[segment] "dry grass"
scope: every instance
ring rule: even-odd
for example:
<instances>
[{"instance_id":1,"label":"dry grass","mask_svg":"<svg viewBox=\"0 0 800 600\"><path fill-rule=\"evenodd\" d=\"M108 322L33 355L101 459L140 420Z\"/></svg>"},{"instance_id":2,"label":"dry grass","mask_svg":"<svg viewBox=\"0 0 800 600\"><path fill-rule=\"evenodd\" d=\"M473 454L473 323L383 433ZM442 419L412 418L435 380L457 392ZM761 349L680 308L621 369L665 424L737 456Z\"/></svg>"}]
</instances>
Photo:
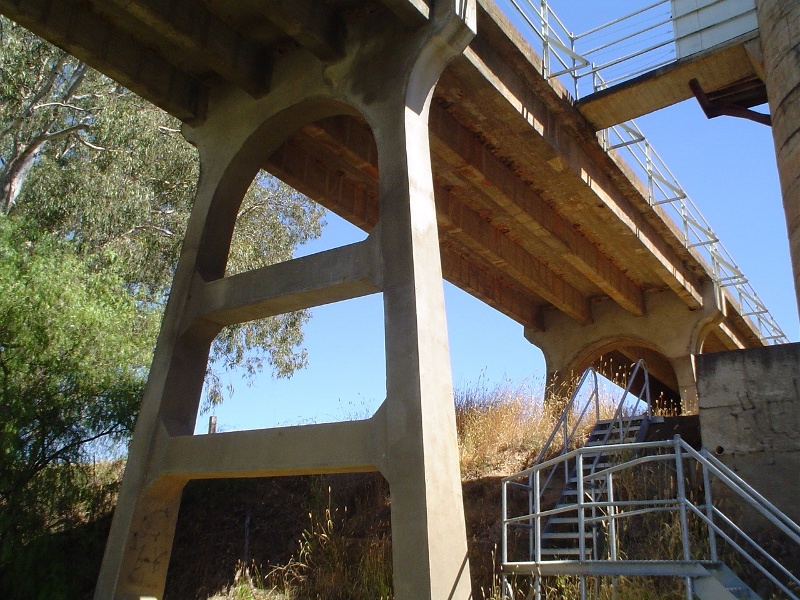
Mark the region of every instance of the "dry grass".
<instances>
[{"instance_id":1,"label":"dry grass","mask_svg":"<svg viewBox=\"0 0 800 600\"><path fill-rule=\"evenodd\" d=\"M456 391L455 404L462 480L467 481L486 476L506 476L529 466L542 449L561 415L561 409L568 400L555 398L546 407L541 393L536 393L531 385L513 385L509 382L489 388L479 384ZM600 419L611 419L616 409L616 401L608 392L600 392ZM588 433L595 421L593 407L586 414L579 429L581 435ZM558 435L552 449L556 453L562 449L561 439ZM569 430L573 427L578 415L571 414L568 421ZM589 397L576 401L576 408L580 411ZM583 440L579 438L577 445L582 445Z\"/></svg>"},{"instance_id":2,"label":"dry grass","mask_svg":"<svg viewBox=\"0 0 800 600\"><path fill-rule=\"evenodd\" d=\"M555 402L546 407L540 392L534 392L534 386L506 383L491 388L478 384L457 391L455 399L456 421L470 543L475 598L496 598L500 592L497 564L493 551L499 543L500 499L499 478L528 467L541 450L560 416L560 409L566 402ZM297 551L287 563L266 569L264 576L255 566L239 567L234 584L208 600L284 600L320 598L345 598L353 600L388 600L393 597L391 585L391 545L387 522L367 528L384 533L364 537L355 533L347 508L333 506L329 489L327 494L319 494L310 511L308 525L298 541ZM611 418L616 407L609 398L601 401L601 418ZM594 409L581 426L581 430L591 428ZM562 597L569 597L570 585L561 586ZM553 446L554 453L561 450L560 441Z\"/></svg>"},{"instance_id":3,"label":"dry grass","mask_svg":"<svg viewBox=\"0 0 800 600\"><path fill-rule=\"evenodd\" d=\"M542 400L533 397L528 387L505 385L489 389L477 386L457 392L455 402L462 479L470 480L485 476L510 474L523 467L538 451L552 430L554 419L545 413Z\"/></svg>"}]
</instances>

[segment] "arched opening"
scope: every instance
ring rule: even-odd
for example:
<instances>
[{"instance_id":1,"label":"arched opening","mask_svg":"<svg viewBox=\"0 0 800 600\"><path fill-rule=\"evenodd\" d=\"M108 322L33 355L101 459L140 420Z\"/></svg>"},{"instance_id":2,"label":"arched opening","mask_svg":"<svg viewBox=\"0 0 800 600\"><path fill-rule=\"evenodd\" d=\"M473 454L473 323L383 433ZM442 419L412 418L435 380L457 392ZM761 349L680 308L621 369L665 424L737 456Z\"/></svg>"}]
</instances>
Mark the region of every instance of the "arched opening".
<instances>
[{"instance_id":1,"label":"arched opening","mask_svg":"<svg viewBox=\"0 0 800 600\"><path fill-rule=\"evenodd\" d=\"M253 347L234 364L228 360L229 372L206 374L206 399L219 400L223 396L233 397L219 406L203 405L215 415L218 431L353 420L371 416L386 396L382 294L371 295L325 304L240 325L225 327L213 344L222 347L234 337L246 341L258 336L258 331L274 329L269 339L284 340L286 348L278 348L280 365L264 347ZM260 159L259 170L237 212L226 269L226 276L364 241L378 219L377 152L372 132L365 119L351 114L338 114L307 123L288 136L276 149ZM302 220L318 218L321 212L321 235L303 240ZM199 417L194 432L204 434L210 423L205 415ZM268 229L260 230L264 220L252 217L259 212L265 213ZM218 364L225 372L227 353ZM283 334L296 336L292 341Z\"/></svg>"},{"instance_id":2,"label":"arched opening","mask_svg":"<svg viewBox=\"0 0 800 600\"><path fill-rule=\"evenodd\" d=\"M681 404L680 387L675 370L667 357L653 347L638 341L630 340L607 340L586 351L574 360L569 372L580 374L588 368L593 367L606 378L623 387L627 384L637 361L641 359L645 361L649 377L650 394L655 408L666 414L677 415L681 413ZM638 394L641 390L645 379L638 377L631 385L631 391Z\"/></svg>"}]
</instances>

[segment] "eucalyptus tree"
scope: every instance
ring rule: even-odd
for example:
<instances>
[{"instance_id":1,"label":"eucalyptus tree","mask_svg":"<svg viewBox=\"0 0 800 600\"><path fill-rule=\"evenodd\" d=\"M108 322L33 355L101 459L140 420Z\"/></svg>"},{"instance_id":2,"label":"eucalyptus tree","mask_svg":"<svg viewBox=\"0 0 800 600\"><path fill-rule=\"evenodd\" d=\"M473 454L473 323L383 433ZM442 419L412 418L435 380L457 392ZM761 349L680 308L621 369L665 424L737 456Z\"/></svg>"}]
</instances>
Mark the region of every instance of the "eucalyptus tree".
<instances>
[{"instance_id":1,"label":"eucalyptus tree","mask_svg":"<svg viewBox=\"0 0 800 600\"><path fill-rule=\"evenodd\" d=\"M167 295L194 195L198 169L196 151L180 135L180 123L111 80L6 19L0 17L0 213L9 217L22 217L37 228L72 242L93 269L110 269L121 276L143 307L160 309ZM323 209L284 184L262 172L248 191L239 213L229 265L239 272L290 258L297 246L321 234ZM218 376L222 370L239 368L252 375L268 363L276 377L287 377L307 362L302 345L302 326L309 317L304 311L225 330L214 344L208 390L212 403L221 399Z\"/></svg>"}]
</instances>

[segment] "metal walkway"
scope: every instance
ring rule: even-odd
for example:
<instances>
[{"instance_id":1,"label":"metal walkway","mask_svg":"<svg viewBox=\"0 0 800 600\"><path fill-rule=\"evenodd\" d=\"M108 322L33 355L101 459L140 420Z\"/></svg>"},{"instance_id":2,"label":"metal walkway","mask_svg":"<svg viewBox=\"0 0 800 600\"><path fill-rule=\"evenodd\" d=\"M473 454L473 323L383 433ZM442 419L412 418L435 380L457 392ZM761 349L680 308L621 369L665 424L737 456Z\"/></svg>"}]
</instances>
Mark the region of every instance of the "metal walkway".
<instances>
[{"instance_id":1,"label":"metal walkway","mask_svg":"<svg viewBox=\"0 0 800 600\"><path fill-rule=\"evenodd\" d=\"M544 582L550 576L575 576L582 600L614 595L619 577L665 577L682 579L686 599L716 600L774 598L800 599L800 578L782 563L782 556L800 557L800 527L707 451L694 449L677 434L672 440L646 441L646 426L659 418L651 415L645 365L640 360L611 420L597 420L582 446L588 419L600 413L596 373L587 371L534 467L503 479L503 517L502 562L505 598L546 598ZM630 392L638 372L646 380L640 394Z\"/></svg>"}]
</instances>

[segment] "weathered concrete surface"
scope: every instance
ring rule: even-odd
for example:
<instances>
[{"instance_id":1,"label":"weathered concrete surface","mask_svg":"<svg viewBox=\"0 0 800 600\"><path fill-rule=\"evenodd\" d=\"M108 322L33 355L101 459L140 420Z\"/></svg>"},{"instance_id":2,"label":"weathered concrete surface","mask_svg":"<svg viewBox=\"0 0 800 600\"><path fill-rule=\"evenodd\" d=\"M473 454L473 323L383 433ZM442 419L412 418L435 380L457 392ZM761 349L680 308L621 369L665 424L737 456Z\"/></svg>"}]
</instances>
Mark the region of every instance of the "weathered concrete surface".
<instances>
[{"instance_id":1,"label":"weathered concrete surface","mask_svg":"<svg viewBox=\"0 0 800 600\"><path fill-rule=\"evenodd\" d=\"M795 1L757 0L757 10L766 83L773 128L773 134L787 226L796 293L800 310L800 3Z\"/></svg>"},{"instance_id":2,"label":"weathered concrete surface","mask_svg":"<svg viewBox=\"0 0 800 600\"><path fill-rule=\"evenodd\" d=\"M270 90L256 98L244 90L221 88L211 95L204 121L184 129L184 135L200 150L200 181L135 432L98 584L95 599L162 598L182 489L190 479L265 476L379 470L390 484L395 596L399 599L467 599L471 593L443 294L441 265L428 136L428 120L433 88L445 65L461 52L475 32L475 4L460 1L437 3L428 20L399 20L388 11L347 29L342 58L330 68L312 51L292 53L273 64ZM303 426L204 436L192 436L211 342L223 326L382 291L385 317L387 399L372 419L351 423ZM291 135L311 122L342 114L359 115L370 124L380 163L378 221L365 242L226 278L225 269L239 202L266 158Z\"/></svg>"},{"instance_id":3,"label":"weathered concrete surface","mask_svg":"<svg viewBox=\"0 0 800 600\"><path fill-rule=\"evenodd\" d=\"M674 63L654 70L620 84L587 96L578 102L578 109L597 130L603 129L650 113L694 97L688 82L695 78L706 93L714 92L755 76L756 70L746 48L746 43L758 37L757 31L718 47L683 58Z\"/></svg>"},{"instance_id":4,"label":"weathered concrete surface","mask_svg":"<svg viewBox=\"0 0 800 600\"><path fill-rule=\"evenodd\" d=\"M646 311L644 316L638 317L629 314L610 302L596 304L592 309L597 318L593 323L583 326L569 322L557 313L546 313L544 331L525 330L526 338L542 350L546 363L548 382L554 389L561 382L568 383L592 365L604 372L604 365L597 363L600 358L608 359L615 351L621 350L632 363L638 358L645 358L651 375L666 387L680 393L682 414L697 413L697 395L692 357L700 351L708 331L716 327L724 317L717 289L710 284L705 291L704 309L694 311L690 310L669 293L655 292L646 295Z\"/></svg>"},{"instance_id":5,"label":"weathered concrete surface","mask_svg":"<svg viewBox=\"0 0 800 600\"><path fill-rule=\"evenodd\" d=\"M751 485L796 521L800 521L800 481L797 476L800 471L800 343L696 356L696 364L702 438L704 445Z\"/></svg>"}]
</instances>

